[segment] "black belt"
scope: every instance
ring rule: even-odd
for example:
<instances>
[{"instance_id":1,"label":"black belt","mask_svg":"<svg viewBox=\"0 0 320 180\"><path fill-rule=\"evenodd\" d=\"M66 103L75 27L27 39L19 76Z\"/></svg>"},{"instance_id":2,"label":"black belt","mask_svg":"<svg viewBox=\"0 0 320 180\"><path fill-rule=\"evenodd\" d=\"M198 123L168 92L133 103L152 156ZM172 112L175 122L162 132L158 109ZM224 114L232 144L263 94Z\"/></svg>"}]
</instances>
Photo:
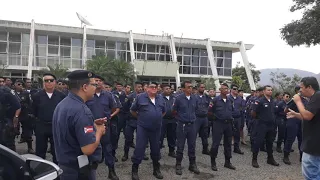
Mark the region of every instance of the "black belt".
<instances>
[{"instance_id":1,"label":"black belt","mask_svg":"<svg viewBox=\"0 0 320 180\"><path fill-rule=\"evenodd\" d=\"M185 125L193 125L195 123L193 122L186 122L178 121L181 123Z\"/></svg>"}]
</instances>

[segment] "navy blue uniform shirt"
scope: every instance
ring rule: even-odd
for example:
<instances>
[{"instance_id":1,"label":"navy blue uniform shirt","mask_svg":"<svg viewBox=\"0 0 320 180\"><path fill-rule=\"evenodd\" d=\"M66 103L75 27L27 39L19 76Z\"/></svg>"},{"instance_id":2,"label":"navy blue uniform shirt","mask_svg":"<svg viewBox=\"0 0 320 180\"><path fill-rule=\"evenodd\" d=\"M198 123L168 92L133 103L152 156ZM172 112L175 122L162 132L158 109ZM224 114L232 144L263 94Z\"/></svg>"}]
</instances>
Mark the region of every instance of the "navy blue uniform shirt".
<instances>
[{"instance_id":1,"label":"navy blue uniform shirt","mask_svg":"<svg viewBox=\"0 0 320 180\"><path fill-rule=\"evenodd\" d=\"M122 108L122 104L118 95L114 94L113 93L113 97L116 103L116 108L120 108L121 109Z\"/></svg>"},{"instance_id":2,"label":"navy blue uniform shirt","mask_svg":"<svg viewBox=\"0 0 320 180\"><path fill-rule=\"evenodd\" d=\"M168 97L162 94L163 95L161 95L164 101L165 101L166 113L163 118L166 119L174 119L174 116L172 112L172 107L175 100L175 97L172 95L168 96Z\"/></svg>"},{"instance_id":3,"label":"navy blue uniform shirt","mask_svg":"<svg viewBox=\"0 0 320 180\"><path fill-rule=\"evenodd\" d=\"M271 97L270 102L264 95L263 97L257 98L252 106L252 109L255 113L256 111L256 119L260 119L258 120L265 123L271 124L275 123L275 105L273 100Z\"/></svg>"},{"instance_id":4,"label":"navy blue uniform shirt","mask_svg":"<svg viewBox=\"0 0 320 180\"><path fill-rule=\"evenodd\" d=\"M198 107L196 111L196 116L203 117L207 117L208 111L209 106L211 99L208 95L204 94L203 95L197 94L195 95L197 99Z\"/></svg>"},{"instance_id":5,"label":"navy blue uniform shirt","mask_svg":"<svg viewBox=\"0 0 320 180\"><path fill-rule=\"evenodd\" d=\"M240 118L242 114L243 108L243 98L239 97L241 96L233 97L231 94L227 97L230 98L231 101L233 101L234 109L232 114L233 118Z\"/></svg>"},{"instance_id":6,"label":"navy blue uniform shirt","mask_svg":"<svg viewBox=\"0 0 320 180\"><path fill-rule=\"evenodd\" d=\"M284 111L286 107L286 103L283 99L282 101L280 101L276 104L275 111L276 116L285 120L286 120L286 113Z\"/></svg>"},{"instance_id":7,"label":"navy blue uniform shirt","mask_svg":"<svg viewBox=\"0 0 320 180\"><path fill-rule=\"evenodd\" d=\"M117 107L115 98L113 96L110 92L105 91L101 91L99 96L96 94L94 94L94 97L90 100L86 102L87 105L91 111L95 119L107 117L109 120L112 113L112 109L116 108Z\"/></svg>"},{"instance_id":8,"label":"navy blue uniform shirt","mask_svg":"<svg viewBox=\"0 0 320 180\"><path fill-rule=\"evenodd\" d=\"M187 98L185 94L186 93L181 93L181 94L177 96L173 105L172 110L177 112L176 119L181 122L186 123L191 123L195 122L196 118L196 111L198 108L198 104L196 96L192 94L190 95L190 99Z\"/></svg>"},{"instance_id":9,"label":"navy blue uniform shirt","mask_svg":"<svg viewBox=\"0 0 320 180\"><path fill-rule=\"evenodd\" d=\"M135 92L133 93L131 93L130 96L129 94L127 98L128 98L126 102L125 101L124 110L125 112L129 112L130 118L131 119L136 119L136 117L132 116L131 112L130 114L130 109L138 94Z\"/></svg>"},{"instance_id":10,"label":"navy blue uniform shirt","mask_svg":"<svg viewBox=\"0 0 320 180\"><path fill-rule=\"evenodd\" d=\"M143 93L138 95L133 103L130 110L138 113L138 119L137 124L147 129L157 129L161 128L163 112L164 113L166 112L165 107L165 102L161 96L157 94L155 97L155 103L152 102L147 93Z\"/></svg>"},{"instance_id":11,"label":"navy blue uniform shirt","mask_svg":"<svg viewBox=\"0 0 320 180\"><path fill-rule=\"evenodd\" d=\"M229 98L223 99L220 94L219 96L215 97L212 102L211 109L212 112L216 119L221 121L222 120L229 120L233 119L233 115L232 117L234 107L232 99Z\"/></svg>"},{"instance_id":12,"label":"navy blue uniform shirt","mask_svg":"<svg viewBox=\"0 0 320 180\"><path fill-rule=\"evenodd\" d=\"M20 103L14 94L15 93L8 88L4 87L0 87L0 101L2 108L5 108L5 117L11 120L12 120L15 114L16 110L20 109L21 107Z\"/></svg>"},{"instance_id":13,"label":"navy blue uniform shirt","mask_svg":"<svg viewBox=\"0 0 320 180\"><path fill-rule=\"evenodd\" d=\"M93 115L82 99L74 93L69 92L68 96L57 106L54 112L53 119L53 124L52 128L53 132L53 139L54 141L57 160L59 164L74 168L78 168L78 164L77 157L83 154L80 148L96 142L95 134L96 130L94 126L94 119ZM102 154L102 149L100 144L91 156L88 157L91 162L97 162L101 160Z\"/></svg>"},{"instance_id":14,"label":"navy blue uniform shirt","mask_svg":"<svg viewBox=\"0 0 320 180\"><path fill-rule=\"evenodd\" d=\"M117 97L118 97L119 100L122 106L120 110L120 112L124 113L123 112L123 108L122 108L126 100L127 96L125 92L123 91L118 92L120 91L113 91L113 94Z\"/></svg>"}]
</instances>

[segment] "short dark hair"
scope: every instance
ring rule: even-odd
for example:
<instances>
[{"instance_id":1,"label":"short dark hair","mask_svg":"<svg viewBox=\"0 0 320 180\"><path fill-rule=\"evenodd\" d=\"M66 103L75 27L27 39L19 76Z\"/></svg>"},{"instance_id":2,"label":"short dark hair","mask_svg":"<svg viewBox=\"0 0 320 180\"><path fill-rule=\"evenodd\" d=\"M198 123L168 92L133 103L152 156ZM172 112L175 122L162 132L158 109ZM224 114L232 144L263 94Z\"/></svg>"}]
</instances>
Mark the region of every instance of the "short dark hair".
<instances>
[{"instance_id":1,"label":"short dark hair","mask_svg":"<svg viewBox=\"0 0 320 180\"><path fill-rule=\"evenodd\" d=\"M291 96L292 95L288 92L284 92L283 95L286 96L284 95L289 95L290 98Z\"/></svg>"},{"instance_id":2,"label":"short dark hair","mask_svg":"<svg viewBox=\"0 0 320 180\"><path fill-rule=\"evenodd\" d=\"M124 88L125 87L131 86L130 87L132 86L129 84L125 84Z\"/></svg>"},{"instance_id":3,"label":"short dark hair","mask_svg":"<svg viewBox=\"0 0 320 180\"><path fill-rule=\"evenodd\" d=\"M238 86L234 84L233 84L229 87L232 89L235 87L239 88L238 87Z\"/></svg>"},{"instance_id":4,"label":"short dark hair","mask_svg":"<svg viewBox=\"0 0 320 180\"><path fill-rule=\"evenodd\" d=\"M182 81L181 88L185 88L186 83L187 84L191 84L191 81L184 81L183 83Z\"/></svg>"},{"instance_id":5,"label":"short dark hair","mask_svg":"<svg viewBox=\"0 0 320 180\"><path fill-rule=\"evenodd\" d=\"M281 94L278 92L276 94L275 92L275 97L277 97ZM283 94L284 94L284 93L283 92Z\"/></svg>"},{"instance_id":6,"label":"short dark hair","mask_svg":"<svg viewBox=\"0 0 320 180\"><path fill-rule=\"evenodd\" d=\"M6 79L4 77L0 76L0 79Z\"/></svg>"},{"instance_id":7,"label":"short dark hair","mask_svg":"<svg viewBox=\"0 0 320 180\"><path fill-rule=\"evenodd\" d=\"M301 82L306 88L309 87L313 88L315 91L319 91L319 84L316 78L311 76L309 77L305 77L301 79Z\"/></svg>"},{"instance_id":8,"label":"short dark hair","mask_svg":"<svg viewBox=\"0 0 320 180\"><path fill-rule=\"evenodd\" d=\"M229 88L229 87L227 83L221 83L221 86L225 86Z\"/></svg>"},{"instance_id":9,"label":"short dark hair","mask_svg":"<svg viewBox=\"0 0 320 180\"><path fill-rule=\"evenodd\" d=\"M87 79L75 80L70 79L69 82L69 86L70 90L80 90L80 89L84 84L88 84L90 83L90 79L89 78L85 78Z\"/></svg>"},{"instance_id":10,"label":"short dark hair","mask_svg":"<svg viewBox=\"0 0 320 180\"><path fill-rule=\"evenodd\" d=\"M167 87L171 88L169 84L162 84L161 87L163 88Z\"/></svg>"},{"instance_id":11,"label":"short dark hair","mask_svg":"<svg viewBox=\"0 0 320 180\"><path fill-rule=\"evenodd\" d=\"M266 90L267 88L271 88L273 87L269 85L265 85L263 88L263 90Z\"/></svg>"}]
</instances>

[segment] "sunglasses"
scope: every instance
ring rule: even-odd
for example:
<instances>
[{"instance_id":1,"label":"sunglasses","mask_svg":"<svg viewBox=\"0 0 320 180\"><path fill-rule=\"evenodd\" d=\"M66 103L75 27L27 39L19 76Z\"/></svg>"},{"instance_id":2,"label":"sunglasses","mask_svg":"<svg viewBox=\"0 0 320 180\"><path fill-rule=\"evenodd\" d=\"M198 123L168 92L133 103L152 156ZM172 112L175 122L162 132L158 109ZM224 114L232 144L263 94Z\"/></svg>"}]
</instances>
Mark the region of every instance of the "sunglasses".
<instances>
[{"instance_id":1,"label":"sunglasses","mask_svg":"<svg viewBox=\"0 0 320 180\"><path fill-rule=\"evenodd\" d=\"M22 86L22 84L18 83L17 86Z\"/></svg>"},{"instance_id":2,"label":"sunglasses","mask_svg":"<svg viewBox=\"0 0 320 180\"><path fill-rule=\"evenodd\" d=\"M151 86L153 85L150 86L149 84L149 88L155 89L156 88L158 87L156 86Z\"/></svg>"},{"instance_id":3,"label":"sunglasses","mask_svg":"<svg viewBox=\"0 0 320 180\"><path fill-rule=\"evenodd\" d=\"M58 85L65 85L65 83L58 83Z\"/></svg>"},{"instance_id":4,"label":"sunglasses","mask_svg":"<svg viewBox=\"0 0 320 180\"><path fill-rule=\"evenodd\" d=\"M237 88L233 88L233 90L239 90Z\"/></svg>"},{"instance_id":5,"label":"sunglasses","mask_svg":"<svg viewBox=\"0 0 320 180\"><path fill-rule=\"evenodd\" d=\"M56 80L52 79L46 79L43 81L47 83L50 82L54 82Z\"/></svg>"}]
</instances>

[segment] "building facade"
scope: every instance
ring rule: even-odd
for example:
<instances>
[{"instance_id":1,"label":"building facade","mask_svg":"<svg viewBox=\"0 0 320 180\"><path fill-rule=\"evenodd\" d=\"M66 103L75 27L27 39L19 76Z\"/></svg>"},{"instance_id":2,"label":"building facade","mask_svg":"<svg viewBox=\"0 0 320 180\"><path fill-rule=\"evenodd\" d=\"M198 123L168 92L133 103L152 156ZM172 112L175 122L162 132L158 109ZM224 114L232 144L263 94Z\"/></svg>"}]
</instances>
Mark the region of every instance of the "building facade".
<instances>
[{"instance_id":1,"label":"building facade","mask_svg":"<svg viewBox=\"0 0 320 180\"><path fill-rule=\"evenodd\" d=\"M232 54L240 51L245 65L247 60L246 54L246 50L250 50L254 46L249 44L212 41L208 39L203 40L197 39L178 38L168 34L160 36L145 34L135 34L131 32L123 32L74 27L42 24L38 24L33 21L29 23L0 20L0 64L7 65L7 71L5 75L12 78L26 78L28 75L32 77L32 73L50 65L60 64L64 67L70 70L80 69L85 67L85 61L92 59L93 55L105 54L109 57L114 59L126 61L134 64L138 77L142 81L156 81L160 83L179 84L181 79L198 80L201 78L214 78L220 80L227 80L232 78Z\"/></svg>"}]
</instances>

